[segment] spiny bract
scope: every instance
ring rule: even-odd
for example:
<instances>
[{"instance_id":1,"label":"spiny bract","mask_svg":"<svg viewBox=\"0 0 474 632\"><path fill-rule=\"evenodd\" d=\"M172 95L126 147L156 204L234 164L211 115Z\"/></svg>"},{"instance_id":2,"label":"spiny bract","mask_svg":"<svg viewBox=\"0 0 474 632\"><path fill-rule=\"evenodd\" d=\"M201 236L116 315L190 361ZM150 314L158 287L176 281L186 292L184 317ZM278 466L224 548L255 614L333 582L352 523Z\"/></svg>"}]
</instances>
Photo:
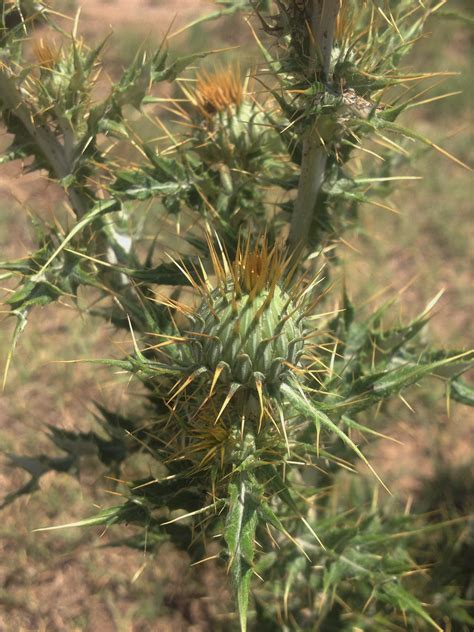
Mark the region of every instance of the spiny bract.
<instances>
[{"instance_id":1,"label":"spiny bract","mask_svg":"<svg viewBox=\"0 0 474 632\"><path fill-rule=\"evenodd\" d=\"M262 107L247 91L247 80L242 81L239 66L230 66L211 73L202 70L197 78L195 90L182 89L194 108L193 118L197 143L195 149L205 158L211 158L218 164L228 164L224 158L240 161L247 170L254 162L259 163L268 158L269 125Z\"/></svg>"},{"instance_id":2,"label":"spiny bract","mask_svg":"<svg viewBox=\"0 0 474 632\"><path fill-rule=\"evenodd\" d=\"M194 323L190 332L192 355L195 363L220 376L221 381L253 387L259 382L271 388L277 387L291 368L299 362L304 349L304 326L305 304L288 286L292 274L288 270L288 262L275 246L271 251L264 242L252 249L248 243L245 248L238 247L235 260L232 266L224 254L220 261L212 245L214 269L218 285L212 289L203 285L206 289L193 319Z\"/></svg>"}]
</instances>

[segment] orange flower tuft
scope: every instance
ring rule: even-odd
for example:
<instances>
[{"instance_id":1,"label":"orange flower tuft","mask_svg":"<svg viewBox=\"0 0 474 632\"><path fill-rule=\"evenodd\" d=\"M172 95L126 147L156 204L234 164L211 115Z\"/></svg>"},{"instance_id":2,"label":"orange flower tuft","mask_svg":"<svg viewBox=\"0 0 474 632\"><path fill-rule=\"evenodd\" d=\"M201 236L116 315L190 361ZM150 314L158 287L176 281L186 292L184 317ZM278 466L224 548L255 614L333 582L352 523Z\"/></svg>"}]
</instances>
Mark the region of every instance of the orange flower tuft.
<instances>
[{"instance_id":1,"label":"orange flower tuft","mask_svg":"<svg viewBox=\"0 0 474 632\"><path fill-rule=\"evenodd\" d=\"M239 68L236 66L230 66L224 69L218 70L211 74L205 71L198 75L197 79L197 83L194 95L195 99L195 105L207 116L223 111L233 106L239 106L243 98L243 87L241 81Z\"/></svg>"},{"instance_id":2,"label":"orange flower tuft","mask_svg":"<svg viewBox=\"0 0 474 632\"><path fill-rule=\"evenodd\" d=\"M52 69L60 57L60 49L53 43L39 37L34 43L33 48L35 56L41 68L48 69Z\"/></svg>"}]
</instances>

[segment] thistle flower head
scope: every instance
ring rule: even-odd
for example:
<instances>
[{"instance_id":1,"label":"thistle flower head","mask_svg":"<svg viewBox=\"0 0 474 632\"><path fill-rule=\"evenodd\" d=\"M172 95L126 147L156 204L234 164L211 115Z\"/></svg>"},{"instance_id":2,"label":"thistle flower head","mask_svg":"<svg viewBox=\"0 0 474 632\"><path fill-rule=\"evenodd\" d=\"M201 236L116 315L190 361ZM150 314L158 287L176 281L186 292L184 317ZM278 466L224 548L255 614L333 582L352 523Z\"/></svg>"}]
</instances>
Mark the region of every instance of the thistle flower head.
<instances>
[{"instance_id":1,"label":"thistle flower head","mask_svg":"<svg viewBox=\"0 0 474 632\"><path fill-rule=\"evenodd\" d=\"M239 107L242 102L244 95L244 91L240 75L240 69L236 66L230 66L216 71L212 74L206 71L202 71L198 76L193 102L200 112L206 116L210 116L218 112L222 112L233 107Z\"/></svg>"},{"instance_id":2,"label":"thistle flower head","mask_svg":"<svg viewBox=\"0 0 474 632\"><path fill-rule=\"evenodd\" d=\"M170 352L179 368L177 378L165 397L169 412L159 419L165 462L186 462L188 473L211 472L217 489L239 462L253 452L274 457L287 451L287 435L274 420L281 419L283 401L282 386L294 382L296 372L305 371L304 364L311 355L311 345L306 345L308 301L313 285L293 281L295 267L280 245L269 246L265 235L254 242L249 239L239 239L235 255L230 257L219 240L207 236L212 269L205 271L204 264L191 270L178 264L196 291L198 299L194 307L163 299L164 303L181 311L187 320L187 325L181 325Z\"/></svg>"},{"instance_id":3,"label":"thistle flower head","mask_svg":"<svg viewBox=\"0 0 474 632\"><path fill-rule=\"evenodd\" d=\"M242 80L240 68L236 66L230 66L210 73L204 70L197 76L195 90L183 89L199 118L199 128L204 134L198 132L201 154L213 162L234 161L243 162L240 168L248 168L248 161L265 155L265 143L268 130L261 108L246 91L246 81Z\"/></svg>"},{"instance_id":4,"label":"thistle flower head","mask_svg":"<svg viewBox=\"0 0 474 632\"><path fill-rule=\"evenodd\" d=\"M209 246L213 268L213 283L203 272L199 283L194 282L201 296L200 303L190 318L191 326L187 332L191 363L195 370L201 369L210 375L212 382L246 388L256 392L266 390L274 392L300 359L304 348L306 301L300 288L291 286L292 270L282 249L276 245L270 248L263 237L258 243L252 246L248 240L244 243L240 240L233 262L223 250L209 239Z\"/></svg>"}]
</instances>

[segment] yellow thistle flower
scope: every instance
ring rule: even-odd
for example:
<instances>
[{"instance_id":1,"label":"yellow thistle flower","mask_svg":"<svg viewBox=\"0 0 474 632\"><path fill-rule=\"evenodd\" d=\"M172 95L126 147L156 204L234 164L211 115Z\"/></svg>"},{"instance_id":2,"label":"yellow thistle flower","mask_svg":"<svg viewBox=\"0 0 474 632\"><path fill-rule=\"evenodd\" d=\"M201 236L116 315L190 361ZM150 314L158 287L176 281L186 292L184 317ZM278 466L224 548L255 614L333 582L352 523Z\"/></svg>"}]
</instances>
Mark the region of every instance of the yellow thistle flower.
<instances>
[{"instance_id":1,"label":"yellow thistle flower","mask_svg":"<svg viewBox=\"0 0 474 632\"><path fill-rule=\"evenodd\" d=\"M217 70L212 73L203 71L198 75L196 87L191 99L195 106L206 116L211 116L217 112L222 112L234 106L239 107L243 99L244 93L244 89L241 81L240 70L238 66L229 66L226 68Z\"/></svg>"},{"instance_id":2,"label":"yellow thistle flower","mask_svg":"<svg viewBox=\"0 0 474 632\"><path fill-rule=\"evenodd\" d=\"M34 54L41 69L51 70L60 58L60 49L51 41L41 38L34 41L33 48Z\"/></svg>"}]
</instances>

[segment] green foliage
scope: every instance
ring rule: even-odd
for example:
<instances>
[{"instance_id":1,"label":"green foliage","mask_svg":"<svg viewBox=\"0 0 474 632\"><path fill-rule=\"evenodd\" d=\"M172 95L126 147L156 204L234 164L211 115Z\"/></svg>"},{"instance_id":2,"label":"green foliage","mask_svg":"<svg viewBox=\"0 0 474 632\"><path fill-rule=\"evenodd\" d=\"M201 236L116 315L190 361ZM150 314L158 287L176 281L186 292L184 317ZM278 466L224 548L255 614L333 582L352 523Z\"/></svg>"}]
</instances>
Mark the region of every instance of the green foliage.
<instances>
[{"instance_id":1,"label":"green foliage","mask_svg":"<svg viewBox=\"0 0 474 632\"><path fill-rule=\"evenodd\" d=\"M50 428L50 437L63 456L10 456L11 464L29 472L31 480L4 500L3 506L36 489L47 471L78 472L83 457L93 454L117 478L122 464L144 449L152 456L157 475L120 483L123 503L62 527L133 524L138 534L126 543L151 550L167 540L199 562L211 537L220 543L219 558L232 576L241 631L251 622L255 629L396 630L407 622L411 630L438 629L447 616L453 625L470 626L466 586L446 587L420 576L417 565L433 560L416 546L427 534L452 532L449 524L423 524L423 517L402 516L395 506L380 510L374 501L369 508L361 480L344 490L345 470L354 474L362 461L382 483L359 446L360 440L381 437L375 410L427 376L445 380L450 398L472 405L472 389L461 377L472 362L472 354L458 350L435 351L420 336L436 300L407 325L394 323L393 302L366 316L352 304L346 291L336 308L314 263L334 264L334 243L356 218L359 205L387 195L397 176L390 175L408 152L387 134L441 148L395 121L420 99L396 89L423 77L404 73L399 65L434 9L404 1L385 5L344 3L327 56L315 50L314 35L308 32L308 21L321 3L278 1L271 12L271 3L219 2L220 8L194 24L252 9L269 37L258 42L266 64L268 86L265 103L249 92L237 69L195 73L192 66L210 52L173 58L164 41L154 53L138 55L103 97L95 97L104 42L91 51L73 34L60 30L45 7L29 7L27 18L18 2L2 6L0 85L0 113L12 141L2 160L28 159L29 169L44 169L62 188L73 215L72 224L41 227L36 251L22 260L0 262L7 278L19 279L7 302L18 321L9 358L33 310L61 299L130 331L134 345L127 357L91 361L122 370L141 383L143 406L131 406L130 419L100 407L102 432L71 432ZM156 91L163 82L179 83L196 78L195 87L182 89L189 102L172 104L180 124L159 120L167 144L137 137L128 118L131 108L141 112L162 99ZM301 218L299 202L307 175L307 150L319 159L320 185L304 210L312 219L303 244L283 246L281 235ZM36 48L36 62L28 63L21 57L38 20L46 33ZM143 201L156 210L151 247L145 248ZM363 174L354 173L354 160L363 153L383 158L382 166L363 161ZM136 165L115 149L116 140L141 156ZM82 295L101 303L99 308L83 308ZM378 143L376 152L363 139Z\"/></svg>"},{"instance_id":2,"label":"green foliage","mask_svg":"<svg viewBox=\"0 0 474 632\"><path fill-rule=\"evenodd\" d=\"M352 630L354 626L369 630L386 629L395 630L404 625L412 629L423 629L423 622L428 623L431 629L441 629L433 620L421 603L403 584L411 584L403 579L413 574L413 562L407 550L407 540L429 533L430 528L418 530L412 517L388 517L367 507L364 517L355 519L348 512L338 516L328 515L320 507L318 522L318 528L325 545L314 564L289 551L269 559L270 572L275 572L275 580L268 583L272 588L258 591L257 627L266 620L271 629L269 614L278 621L279 611L284 614L286 620L293 622L294 629ZM400 616L401 611L406 613L405 623ZM304 542L310 551L309 543ZM306 541L303 534L301 540Z\"/></svg>"}]
</instances>

